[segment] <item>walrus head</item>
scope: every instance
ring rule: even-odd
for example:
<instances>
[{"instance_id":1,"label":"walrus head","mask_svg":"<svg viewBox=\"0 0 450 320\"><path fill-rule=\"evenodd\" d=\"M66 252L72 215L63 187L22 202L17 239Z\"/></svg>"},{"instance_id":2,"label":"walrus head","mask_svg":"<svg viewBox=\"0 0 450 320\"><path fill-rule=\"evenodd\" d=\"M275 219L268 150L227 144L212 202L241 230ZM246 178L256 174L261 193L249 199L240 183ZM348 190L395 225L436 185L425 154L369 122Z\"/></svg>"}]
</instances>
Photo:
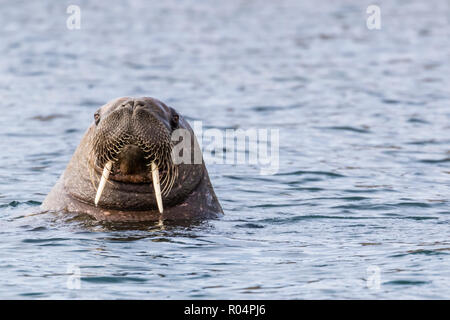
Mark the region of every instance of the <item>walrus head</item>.
<instances>
[{"instance_id":1,"label":"walrus head","mask_svg":"<svg viewBox=\"0 0 450 320\"><path fill-rule=\"evenodd\" d=\"M223 211L213 189L195 134L185 119L172 108L153 98L130 98L126 97L113 100L99 108L94 115L94 120L85 133L62 175L45 199L41 207L45 210L87 214L98 220L125 222L152 221L177 221L217 217Z\"/></svg>"},{"instance_id":2,"label":"walrus head","mask_svg":"<svg viewBox=\"0 0 450 320\"><path fill-rule=\"evenodd\" d=\"M102 173L102 177L96 194L95 203L97 205L101 197L107 179L128 183L152 183L159 211L163 212L162 194L166 195L170 191L177 176L178 171L172 160L171 154L173 146L171 139L171 132L178 128L179 116L174 109L167 107L160 101L150 98L142 98L138 99L122 98L98 110L94 115L96 128L92 141L92 149L89 160L91 168Z\"/></svg>"},{"instance_id":3,"label":"walrus head","mask_svg":"<svg viewBox=\"0 0 450 320\"><path fill-rule=\"evenodd\" d=\"M71 192L74 197L84 202L92 203L101 207L125 211L158 209L161 214L165 205L173 205L180 201L193 190L203 176L202 164L176 164L173 160L173 148L178 142L172 140L172 133L178 129L192 130L185 120L172 108L153 98L130 98L126 97L111 101L96 111L94 115L94 122L88 131L86 164L89 178L95 191L90 194L85 193L85 188L72 188Z\"/></svg>"}]
</instances>

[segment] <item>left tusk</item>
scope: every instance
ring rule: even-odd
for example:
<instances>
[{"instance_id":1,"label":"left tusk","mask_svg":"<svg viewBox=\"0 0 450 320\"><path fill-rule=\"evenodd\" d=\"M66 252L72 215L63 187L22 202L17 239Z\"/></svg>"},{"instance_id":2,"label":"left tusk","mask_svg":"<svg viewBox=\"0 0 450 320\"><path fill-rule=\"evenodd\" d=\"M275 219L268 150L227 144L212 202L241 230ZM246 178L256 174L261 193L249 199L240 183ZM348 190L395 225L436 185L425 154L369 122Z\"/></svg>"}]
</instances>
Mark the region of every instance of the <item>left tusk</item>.
<instances>
[{"instance_id":1,"label":"left tusk","mask_svg":"<svg viewBox=\"0 0 450 320\"><path fill-rule=\"evenodd\" d=\"M95 206L97 206L104 189L107 180L108 180L111 170L113 162L112 161L108 161L105 166L103 171L100 183L98 187L95 199Z\"/></svg>"},{"instance_id":2,"label":"left tusk","mask_svg":"<svg viewBox=\"0 0 450 320\"><path fill-rule=\"evenodd\" d=\"M151 164L152 180L154 188L155 195L159 211L162 215L163 211L163 207L161 191L160 184L159 173L158 166L154 163L156 162L152 162Z\"/></svg>"}]
</instances>

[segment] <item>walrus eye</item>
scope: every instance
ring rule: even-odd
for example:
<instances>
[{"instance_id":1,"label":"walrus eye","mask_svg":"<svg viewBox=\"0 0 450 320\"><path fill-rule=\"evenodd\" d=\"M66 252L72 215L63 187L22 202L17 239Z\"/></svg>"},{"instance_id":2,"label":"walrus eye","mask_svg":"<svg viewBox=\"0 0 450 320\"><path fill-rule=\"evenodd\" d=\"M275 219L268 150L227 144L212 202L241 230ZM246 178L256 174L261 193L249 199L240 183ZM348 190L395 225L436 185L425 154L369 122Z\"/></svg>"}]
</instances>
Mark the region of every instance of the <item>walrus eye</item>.
<instances>
[{"instance_id":1,"label":"walrus eye","mask_svg":"<svg viewBox=\"0 0 450 320\"><path fill-rule=\"evenodd\" d=\"M100 114L99 113L95 113L94 116L95 123L97 126L100 120Z\"/></svg>"},{"instance_id":2,"label":"walrus eye","mask_svg":"<svg viewBox=\"0 0 450 320\"><path fill-rule=\"evenodd\" d=\"M171 121L171 125L173 129L176 129L178 126L179 120L179 116L178 114L174 114L172 117Z\"/></svg>"}]
</instances>

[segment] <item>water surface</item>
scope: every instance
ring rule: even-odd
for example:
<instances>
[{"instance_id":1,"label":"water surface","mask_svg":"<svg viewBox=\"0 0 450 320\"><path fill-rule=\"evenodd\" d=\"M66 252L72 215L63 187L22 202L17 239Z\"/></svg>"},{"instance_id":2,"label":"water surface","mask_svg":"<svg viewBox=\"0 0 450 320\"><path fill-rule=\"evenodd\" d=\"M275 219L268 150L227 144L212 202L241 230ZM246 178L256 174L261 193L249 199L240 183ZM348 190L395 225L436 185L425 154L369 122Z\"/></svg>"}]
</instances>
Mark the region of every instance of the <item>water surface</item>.
<instances>
[{"instance_id":1,"label":"water surface","mask_svg":"<svg viewBox=\"0 0 450 320\"><path fill-rule=\"evenodd\" d=\"M66 3L55 1L15 1L2 4L0 36L0 298L113 299L273 299L450 298L450 91L449 5L447 1L381 1L382 30L366 29L366 1L275 1L182 1L123 1L115 6L76 0L82 11L81 30L66 29ZM262 176L250 166L208 164L211 179L226 214L222 219L161 228L150 225L111 225L63 214L39 214L39 205L61 174L98 107L117 96L154 96L168 103L191 120L201 120L206 128L271 128L280 130L280 160L277 174ZM67 285L73 270L81 271L80 289L69 289Z\"/></svg>"}]
</instances>

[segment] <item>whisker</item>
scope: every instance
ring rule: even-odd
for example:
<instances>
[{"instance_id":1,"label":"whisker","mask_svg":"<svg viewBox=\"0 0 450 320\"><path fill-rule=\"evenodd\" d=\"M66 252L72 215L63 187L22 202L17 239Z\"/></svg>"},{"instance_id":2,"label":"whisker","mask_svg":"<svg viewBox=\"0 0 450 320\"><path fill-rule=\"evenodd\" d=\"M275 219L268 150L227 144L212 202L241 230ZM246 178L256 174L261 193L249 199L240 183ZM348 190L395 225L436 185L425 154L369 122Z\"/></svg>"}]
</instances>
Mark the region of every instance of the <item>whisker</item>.
<instances>
[{"instance_id":1,"label":"whisker","mask_svg":"<svg viewBox=\"0 0 450 320\"><path fill-rule=\"evenodd\" d=\"M169 194L174 184L177 179L178 173L177 167L173 164L172 155L173 144L170 140L170 135L166 132L157 138L164 142L157 144L145 140L139 135L131 135L127 133L120 136L116 135L105 138L105 135L94 137L92 143L92 150L89 156L88 162L90 179L95 189L96 187L96 181L98 185L99 177L98 172L101 172L109 161L115 163L119 161L119 155L128 144L133 144L139 147L144 154L144 159L148 162L146 166L150 167L152 162L156 164L160 169L161 175L160 183L162 188L162 193L165 197ZM114 183L110 180L106 181L111 184Z\"/></svg>"}]
</instances>

